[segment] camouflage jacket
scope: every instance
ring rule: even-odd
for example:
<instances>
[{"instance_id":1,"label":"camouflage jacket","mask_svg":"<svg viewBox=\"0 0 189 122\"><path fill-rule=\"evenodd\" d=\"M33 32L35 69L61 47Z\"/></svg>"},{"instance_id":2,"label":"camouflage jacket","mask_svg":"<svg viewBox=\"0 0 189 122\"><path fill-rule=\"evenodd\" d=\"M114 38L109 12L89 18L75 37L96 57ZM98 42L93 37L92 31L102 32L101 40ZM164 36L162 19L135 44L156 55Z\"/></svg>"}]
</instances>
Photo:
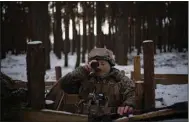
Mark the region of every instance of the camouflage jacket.
<instances>
[{"instance_id":1,"label":"camouflage jacket","mask_svg":"<svg viewBox=\"0 0 189 122\"><path fill-rule=\"evenodd\" d=\"M69 73L60 79L61 87L64 91L71 94L72 92L73 94L78 93L82 97L80 98L86 99L89 93L93 92L93 91L101 93L105 93L106 97L107 95L109 99L109 106L117 106L115 107L128 105L130 106L135 106L135 98L134 93L135 85L133 81L126 76L125 76L124 72L117 70L119 69L113 68L112 68L109 74L103 77L98 77L93 74L95 73L91 73L86 70L85 67L81 66Z\"/></svg>"}]
</instances>

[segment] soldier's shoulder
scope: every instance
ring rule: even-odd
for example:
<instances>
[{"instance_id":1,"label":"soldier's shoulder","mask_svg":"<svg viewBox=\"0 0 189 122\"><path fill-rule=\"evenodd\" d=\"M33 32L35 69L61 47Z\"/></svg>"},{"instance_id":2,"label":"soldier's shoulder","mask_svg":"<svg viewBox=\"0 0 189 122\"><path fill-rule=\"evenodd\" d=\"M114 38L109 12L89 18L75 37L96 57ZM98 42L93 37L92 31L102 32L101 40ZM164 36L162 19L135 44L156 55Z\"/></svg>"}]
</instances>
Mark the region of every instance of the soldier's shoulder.
<instances>
[{"instance_id":1,"label":"soldier's shoulder","mask_svg":"<svg viewBox=\"0 0 189 122\"><path fill-rule=\"evenodd\" d=\"M116 68L112 68L112 71L114 75L123 75L121 76L125 75L125 71L124 70L120 70Z\"/></svg>"},{"instance_id":2,"label":"soldier's shoulder","mask_svg":"<svg viewBox=\"0 0 189 122\"><path fill-rule=\"evenodd\" d=\"M124 70L120 70L116 68L112 68L112 75L117 79L115 80L120 81L124 79L128 79L129 81L129 78L125 75L125 71Z\"/></svg>"}]
</instances>

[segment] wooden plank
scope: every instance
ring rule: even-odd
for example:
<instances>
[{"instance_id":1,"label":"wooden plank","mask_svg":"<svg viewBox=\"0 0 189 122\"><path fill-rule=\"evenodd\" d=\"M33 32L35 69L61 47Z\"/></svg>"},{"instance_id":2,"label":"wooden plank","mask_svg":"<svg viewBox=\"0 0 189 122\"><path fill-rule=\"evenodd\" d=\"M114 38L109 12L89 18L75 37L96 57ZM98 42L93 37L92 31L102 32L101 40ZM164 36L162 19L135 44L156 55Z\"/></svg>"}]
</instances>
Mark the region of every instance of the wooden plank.
<instances>
[{"instance_id":1,"label":"wooden plank","mask_svg":"<svg viewBox=\"0 0 189 122\"><path fill-rule=\"evenodd\" d=\"M22 110L20 113L20 117L23 122L87 122L88 120L88 116L86 115L82 115L69 113L61 111L58 111L46 109L43 109L38 111L30 110Z\"/></svg>"},{"instance_id":2,"label":"wooden plank","mask_svg":"<svg viewBox=\"0 0 189 122\"><path fill-rule=\"evenodd\" d=\"M57 93L59 94L56 94L56 99L53 101L55 101L54 104L54 108L53 106L54 109L59 111L60 109L61 111L61 106L62 108L64 101L63 103L64 96L65 94L63 90L61 90Z\"/></svg>"},{"instance_id":3,"label":"wooden plank","mask_svg":"<svg viewBox=\"0 0 189 122\"><path fill-rule=\"evenodd\" d=\"M187 84L188 82L188 74L154 74L154 79L156 82L156 84L163 84L167 85L174 84ZM56 83L55 79L54 81L46 81L45 84L46 86L50 86L55 84ZM131 79L135 78L134 77L134 71L131 71ZM144 78L144 74L141 74L141 80L145 79ZM28 82L23 81L25 82L24 84Z\"/></svg>"},{"instance_id":4,"label":"wooden plank","mask_svg":"<svg viewBox=\"0 0 189 122\"><path fill-rule=\"evenodd\" d=\"M27 83L29 82L18 80L12 80L15 81L14 88L27 88ZM47 81L46 83L45 81L45 86L49 86L49 87L54 85L56 82L57 81Z\"/></svg>"},{"instance_id":5,"label":"wooden plank","mask_svg":"<svg viewBox=\"0 0 189 122\"><path fill-rule=\"evenodd\" d=\"M60 87L60 82L56 82L52 87L50 90L50 92L46 95L46 99L49 100L55 101L55 100L58 94L59 97L59 95L62 90Z\"/></svg>"},{"instance_id":6,"label":"wooden plank","mask_svg":"<svg viewBox=\"0 0 189 122\"><path fill-rule=\"evenodd\" d=\"M175 84L188 84L188 74L155 74L154 77L155 83L158 84L168 85ZM144 74L141 74L142 79L144 79Z\"/></svg>"},{"instance_id":7,"label":"wooden plank","mask_svg":"<svg viewBox=\"0 0 189 122\"><path fill-rule=\"evenodd\" d=\"M154 79L156 84L162 84L166 85L175 84L188 84L188 74L154 74ZM15 83L14 88L25 88L27 87L27 83L26 81L16 80L12 80L16 82L16 85ZM53 86L56 82L56 80L52 81L54 80L50 81L45 81L45 86L49 86L47 87ZM131 78L133 81L134 75L134 71L131 71ZM141 74L141 80L144 80L144 74Z\"/></svg>"},{"instance_id":8,"label":"wooden plank","mask_svg":"<svg viewBox=\"0 0 189 122\"><path fill-rule=\"evenodd\" d=\"M148 109L155 108L155 89L154 72L154 44L152 40L147 40L143 42L143 53L144 57L143 55L144 69L144 109Z\"/></svg>"},{"instance_id":9,"label":"wooden plank","mask_svg":"<svg viewBox=\"0 0 189 122\"><path fill-rule=\"evenodd\" d=\"M56 76L56 80L58 81L62 76L62 70L60 66L56 66L55 68Z\"/></svg>"},{"instance_id":10,"label":"wooden plank","mask_svg":"<svg viewBox=\"0 0 189 122\"><path fill-rule=\"evenodd\" d=\"M134 71L131 71L131 78L134 82Z\"/></svg>"},{"instance_id":11,"label":"wooden plank","mask_svg":"<svg viewBox=\"0 0 189 122\"><path fill-rule=\"evenodd\" d=\"M175 74L177 75L173 74L162 74L164 75L160 74L156 74L155 77L156 78L162 78L163 79L164 78L165 79L164 83L166 83L166 80L168 82L169 80L171 84L179 84L188 83L188 75L183 75ZM159 83L161 83L160 81Z\"/></svg>"},{"instance_id":12,"label":"wooden plank","mask_svg":"<svg viewBox=\"0 0 189 122\"><path fill-rule=\"evenodd\" d=\"M65 101L66 104L74 104L78 103L80 99L78 94L69 94L65 93L66 98Z\"/></svg>"},{"instance_id":13,"label":"wooden plank","mask_svg":"<svg viewBox=\"0 0 189 122\"><path fill-rule=\"evenodd\" d=\"M145 114L136 115L129 117L123 117L115 120L112 122L126 122L135 121L133 122L138 121L144 121L145 119L149 120L148 119L157 117L161 117L171 115L180 114L184 114L187 112L183 110L182 112L182 110L178 111L171 109L165 109L161 110L152 112L144 113Z\"/></svg>"}]
</instances>

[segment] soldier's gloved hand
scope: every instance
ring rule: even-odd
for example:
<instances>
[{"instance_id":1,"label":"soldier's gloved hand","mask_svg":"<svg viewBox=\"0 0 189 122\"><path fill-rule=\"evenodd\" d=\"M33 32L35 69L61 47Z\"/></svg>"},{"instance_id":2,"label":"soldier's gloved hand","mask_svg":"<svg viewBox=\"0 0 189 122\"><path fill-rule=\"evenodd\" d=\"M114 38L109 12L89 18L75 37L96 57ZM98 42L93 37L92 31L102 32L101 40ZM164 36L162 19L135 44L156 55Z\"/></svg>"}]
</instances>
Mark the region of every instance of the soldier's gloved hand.
<instances>
[{"instance_id":1,"label":"soldier's gloved hand","mask_svg":"<svg viewBox=\"0 0 189 122\"><path fill-rule=\"evenodd\" d=\"M128 115L133 113L133 107L127 106L123 107L118 107L117 112L117 113L121 115L125 114Z\"/></svg>"},{"instance_id":2,"label":"soldier's gloved hand","mask_svg":"<svg viewBox=\"0 0 189 122\"><path fill-rule=\"evenodd\" d=\"M99 62L96 60L92 60L85 65L86 68L89 72L93 70L92 69L91 64L95 62Z\"/></svg>"}]
</instances>

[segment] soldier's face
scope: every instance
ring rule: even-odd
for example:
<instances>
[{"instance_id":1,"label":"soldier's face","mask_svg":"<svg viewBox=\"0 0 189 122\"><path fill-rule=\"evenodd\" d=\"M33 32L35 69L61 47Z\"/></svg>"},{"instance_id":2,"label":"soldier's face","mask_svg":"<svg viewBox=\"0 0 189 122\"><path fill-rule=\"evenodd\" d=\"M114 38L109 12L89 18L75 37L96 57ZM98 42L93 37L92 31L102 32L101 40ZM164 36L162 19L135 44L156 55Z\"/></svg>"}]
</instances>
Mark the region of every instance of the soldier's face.
<instances>
[{"instance_id":1,"label":"soldier's face","mask_svg":"<svg viewBox=\"0 0 189 122\"><path fill-rule=\"evenodd\" d=\"M109 63L107 61L103 60L98 60L99 64L98 69L99 67L100 71L95 73L97 74L95 75L102 76L110 72L111 67Z\"/></svg>"}]
</instances>

